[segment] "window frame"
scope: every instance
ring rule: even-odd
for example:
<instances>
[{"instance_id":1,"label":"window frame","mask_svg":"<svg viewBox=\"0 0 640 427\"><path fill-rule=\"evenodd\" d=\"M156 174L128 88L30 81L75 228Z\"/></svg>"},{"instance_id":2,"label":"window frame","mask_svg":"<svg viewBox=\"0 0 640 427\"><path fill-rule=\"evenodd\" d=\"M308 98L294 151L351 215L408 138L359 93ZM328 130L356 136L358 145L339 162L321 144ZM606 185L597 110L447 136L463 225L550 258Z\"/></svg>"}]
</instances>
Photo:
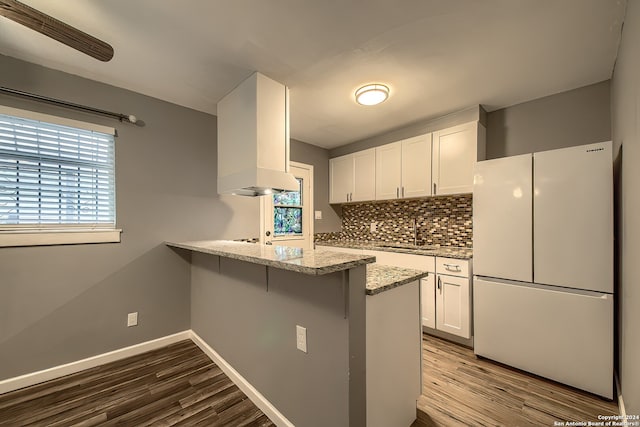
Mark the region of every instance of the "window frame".
<instances>
[{"instance_id":1,"label":"window frame","mask_svg":"<svg viewBox=\"0 0 640 427\"><path fill-rule=\"evenodd\" d=\"M112 226L102 226L78 224L20 224L12 225L0 231L0 247L41 246L71 244L114 243L120 243L122 230L117 227L116 223ZM66 126L117 136L116 129L109 127L81 121L0 105L0 114L26 119L39 121L51 124ZM114 160L114 174L115 172L115 158Z\"/></svg>"},{"instance_id":2,"label":"window frame","mask_svg":"<svg viewBox=\"0 0 640 427\"><path fill-rule=\"evenodd\" d=\"M287 239L304 238L305 228L306 226L304 218L304 204L306 195L305 195L303 190L304 184L304 179L296 177L296 179L299 183L299 191L297 191L300 195L300 204L296 205L276 204L273 200L277 195L271 195L272 199L272 203L273 212L272 216L273 226L273 240L282 239ZM278 208L290 209L288 208L296 209L300 211L301 221L301 229L300 233L282 234L277 234L275 230L275 210Z\"/></svg>"}]
</instances>

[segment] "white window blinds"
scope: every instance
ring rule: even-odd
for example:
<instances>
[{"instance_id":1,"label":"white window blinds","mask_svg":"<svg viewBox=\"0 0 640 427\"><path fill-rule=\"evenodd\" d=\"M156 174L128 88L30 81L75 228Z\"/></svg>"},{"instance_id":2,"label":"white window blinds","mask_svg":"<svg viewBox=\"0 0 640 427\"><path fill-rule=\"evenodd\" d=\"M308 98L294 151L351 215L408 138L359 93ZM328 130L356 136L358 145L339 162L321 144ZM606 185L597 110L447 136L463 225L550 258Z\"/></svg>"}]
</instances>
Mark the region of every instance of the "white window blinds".
<instances>
[{"instance_id":1,"label":"white window blinds","mask_svg":"<svg viewBox=\"0 0 640 427\"><path fill-rule=\"evenodd\" d=\"M4 114L0 114L0 230L10 230L24 228L55 229L71 227L92 228L115 228L115 181L114 158L114 135L97 131L46 122Z\"/></svg>"}]
</instances>

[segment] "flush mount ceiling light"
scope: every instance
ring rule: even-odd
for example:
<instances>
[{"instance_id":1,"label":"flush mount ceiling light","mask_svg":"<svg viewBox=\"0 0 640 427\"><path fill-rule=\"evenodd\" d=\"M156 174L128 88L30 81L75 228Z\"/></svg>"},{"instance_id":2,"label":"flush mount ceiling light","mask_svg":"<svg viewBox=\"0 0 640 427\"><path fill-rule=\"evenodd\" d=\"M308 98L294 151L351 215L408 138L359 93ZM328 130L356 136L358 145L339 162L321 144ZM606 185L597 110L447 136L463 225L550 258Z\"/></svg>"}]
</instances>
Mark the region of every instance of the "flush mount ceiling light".
<instances>
[{"instance_id":1,"label":"flush mount ceiling light","mask_svg":"<svg viewBox=\"0 0 640 427\"><path fill-rule=\"evenodd\" d=\"M362 105L375 105L379 104L383 102L388 98L389 94L389 87L385 85L381 84L370 84L364 86L360 88L355 92L355 96L356 102Z\"/></svg>"}]
</instances>

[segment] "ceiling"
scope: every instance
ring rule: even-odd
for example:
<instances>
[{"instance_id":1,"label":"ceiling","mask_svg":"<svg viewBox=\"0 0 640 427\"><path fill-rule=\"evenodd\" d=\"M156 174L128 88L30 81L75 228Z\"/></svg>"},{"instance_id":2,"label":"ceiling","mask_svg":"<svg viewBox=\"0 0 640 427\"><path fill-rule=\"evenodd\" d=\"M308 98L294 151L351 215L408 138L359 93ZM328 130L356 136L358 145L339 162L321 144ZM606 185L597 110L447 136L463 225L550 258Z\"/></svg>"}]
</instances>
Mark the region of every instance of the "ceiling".
<instances>
[{"instance_id":1,"label":"ceiling","mask_svg":"<svg viewBox=\"0 0 640 427\"><path fill-rule=\"evenodd\" d=\"M30 5L113 45L116 56L108 63L99 62L0 16L0 53L134 91L215 115L217 101L256 70L289 86L291 99L291 137L328 149L394 129L421 119L438 117L480 103L489 111L611 78L627 0L269 0L63 0L21 0ZM353 94L360 85L378 81L390 85L391 97L380 106L366 107L355 104ZM130 112L144 119L144 111Z\"/></svg>"}]
</instances>

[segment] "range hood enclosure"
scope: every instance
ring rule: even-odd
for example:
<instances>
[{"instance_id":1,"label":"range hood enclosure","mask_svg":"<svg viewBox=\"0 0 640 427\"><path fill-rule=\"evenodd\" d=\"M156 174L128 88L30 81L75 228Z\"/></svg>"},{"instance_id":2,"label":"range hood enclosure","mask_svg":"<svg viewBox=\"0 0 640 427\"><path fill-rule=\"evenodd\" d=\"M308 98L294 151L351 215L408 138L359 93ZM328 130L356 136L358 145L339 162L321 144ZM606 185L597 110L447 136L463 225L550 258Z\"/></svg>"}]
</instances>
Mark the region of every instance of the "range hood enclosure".
<instances>
[{"instance_id":1,"label":"range hood enclosure","mask_svg":"<svg viewBox=\"0 0 640 427\"><path fill-rule=\"evenodd\" d=\"M299 187L297 180L289 172L289 92L285 86L261 74L256 72L223 98L217 105L218 117L218 193L248 196L256 196L285 191L297 191Z\"/></svg>"}]
</instances>

